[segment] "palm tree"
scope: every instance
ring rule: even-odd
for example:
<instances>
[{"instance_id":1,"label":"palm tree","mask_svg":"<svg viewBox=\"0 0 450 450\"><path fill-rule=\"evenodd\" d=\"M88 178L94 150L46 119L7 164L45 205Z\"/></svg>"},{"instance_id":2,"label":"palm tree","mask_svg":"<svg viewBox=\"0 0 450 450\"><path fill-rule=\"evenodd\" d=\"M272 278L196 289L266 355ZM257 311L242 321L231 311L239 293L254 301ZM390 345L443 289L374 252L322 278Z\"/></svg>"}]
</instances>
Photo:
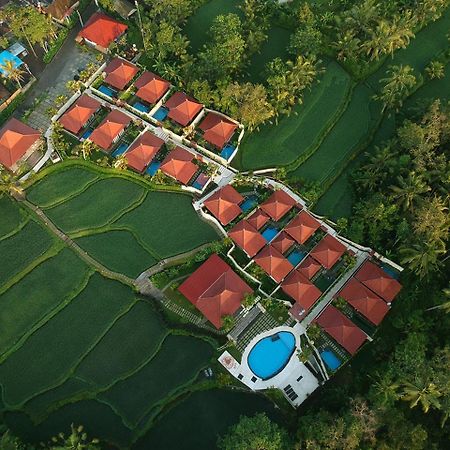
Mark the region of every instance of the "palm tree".
<instances>
[{"instance_id":1,"label":"palm tree","mask_svg":"<svg viewBox=\"0 0 450 450\"><path fill-rule=\"evenodd\" d=\"M393 193L393 198L397 200L404 210L414 210L414 205L421 194L424 194L432 189L423 181L422 176L414 174L416 172L410 172L406 178L400 175L397 178L398 184L389 186Z\"/></svg>"},{"instance_id":2,"label":"palm tree","mask_svg":"<svg viewBox=\"0 0 450 450\"><path fill-rule=\"evenodd\" d=\"M15 65L14 61L8 60L7 60L2 64L1 63L0 67L5 75L6 78L12 80L18 84L19 88L23 88L21 82L25 81L24 80L23 74L24 76L25 72L26 71Z\"/></svg>"},{"instance_id":3,"label":"palm tree","mask_svg":"<svg viewBox=\"0 0 450 450\"><path fill-rule=\"evenodd\" d=\"M426 67L425 71L427 75L430 79L440 79L444 77L445 75L445 68L444 64L439 61L431 61L428 67Z\"/></svg>"},{"instance_id":4,"label":"palm tree","mask_svg":"<svg viewBox=\"0 0 450 450\"><path fill-rule=\"evenodd\" d=\"M16 197L18 196L21 197L24 195L24 191L20 185L17 176L10 172L0 164L0 193L8 193Z\"/></svg>"},{"instance_id":5,"label":"palm tree","mask_svg":"<svg viewBox=\"0 0 450 450\"><path fill-rule=\"evenodd\" d=\"M83 157L85 160L89 158L89 157L93 152L96 148L96 147L95 143L87 139L83 141L81 145L81 149L83 156Z\"/></svg>"},{"instance_id":6,"label":"palm tree","mask_svg":"<svg viewBox=\"0 0 450 450\"><path fill-rule=\"evenodd\" d=\"M115 169L123 170L127 169L128 165L128 162L125 156L126 155L121 154L116 158L113 165Z\"/></svg>"},{"instance_id":7,"label":"palm tree","mask_svg":"<svg viewBox=\"0 0 450 450\"><path fill-rule=\"evenodd\" d=\"M410 408L413 408L420 404L424 413L427 413L431 407L436 409L440 409L441 405L438 399L442 396L442 394L434 383L424 383L418 380L417 379L416 383L404 382L401 397L402 400L410 402Z\"/></svg>"},{"instance_id":8,"label":"palm tree","mask_svg":"<svg viewBox=\"0 0 450 450\"><path fill-rule=\"evenodd\" d=\"M347 30L343 33L338 34L336 41L333 46L337 51L337 59L341 61L345 61L348 59L354 59L359 52L360 46L360 40L355 35L353 30Z\"/></svg>"},{"instance_id":9,"label":"palm tree","mask_svg":"<svg viewBox=\"0 0 450 450\"><path fill-rule=\"evenodd\" d=\"M440 304L426 309L426 311L429 311L438 309L443 310L446 314L450 313L450 287L448 288L443 289L445 300L444 302Z\"/></svg>"},{"instance_id":10,"label":"palm tree","mask_svg":"<svg viewBox=\"0 0 450 450\"><path fill-rule=\"evenodd\" d=\"M408 264L410 269L421 278L427 277L429 273L438 269L441 264L439 256L446 253L445 245L439 241L434 242L423 242L419 244L415 244L411 247L407 248L407 247L400 249L400 253L403 255L402 260L402 264Z\"/></svg>"},{"instance_id":11,"label":"palm tree","mask_svg":"<svg viewBox=\"0 0 450 450\"><path fill-rule=\"evenodd\" d=\"M386 405L390 404L399 399L399 395L398 391L400 386L398 383L392 381L391 376L384 374L383 376L379 376L373 385L381 404Z\"/></svg>"}]
</instances>

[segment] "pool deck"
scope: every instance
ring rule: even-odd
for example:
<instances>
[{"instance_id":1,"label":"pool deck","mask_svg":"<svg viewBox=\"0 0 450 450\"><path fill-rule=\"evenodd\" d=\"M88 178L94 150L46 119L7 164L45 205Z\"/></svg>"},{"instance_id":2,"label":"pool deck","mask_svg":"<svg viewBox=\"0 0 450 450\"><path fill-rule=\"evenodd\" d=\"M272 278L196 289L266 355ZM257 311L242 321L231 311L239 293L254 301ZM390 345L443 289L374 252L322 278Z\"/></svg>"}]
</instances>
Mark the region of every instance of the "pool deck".
<instances>
[{"instance_id":1,"label":"pool deck","mask_svg":"<svg viewBox=\"0 0 450 450\"><path fill-rule=\"evenodd\" d=\"M297 351L300 347L300 336L305 333L305 329L301 324L297 324L293 327L281 326L262 333L252 339L245 349L240 363L226 351L219 357L219 361L232 375L243 383L252 390L265 390L271 388L279 388L294 408L298 407L313 391L319 387L319 381L305 365L297 358ZM266 380L257 377L251 370L248 364L248 355L255 344L265 337L269 336L282 331L286 331L294 334L296 342L296 349L286 365L278 374ZM294 400L290 399L285 390L290 386L297 396Z\"/></svg>"}]
</instances>

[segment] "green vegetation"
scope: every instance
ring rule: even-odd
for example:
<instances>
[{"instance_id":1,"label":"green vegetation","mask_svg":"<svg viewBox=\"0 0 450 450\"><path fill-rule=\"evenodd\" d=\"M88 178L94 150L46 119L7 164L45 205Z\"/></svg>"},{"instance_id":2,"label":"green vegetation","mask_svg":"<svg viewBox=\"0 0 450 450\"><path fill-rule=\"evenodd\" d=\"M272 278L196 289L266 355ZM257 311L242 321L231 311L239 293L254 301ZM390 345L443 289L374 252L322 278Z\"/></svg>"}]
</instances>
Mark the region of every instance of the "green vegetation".
<instances>
[{"instance_id":1,"label":"green vegetation","mask_svg":"<svg viewBox=\"0 0 450 450\"><path fill-rule=\"evenodd\" d=\"M4 196L0 196L0 238L1 238L14 231L20 225L23 220L23 214L21 210L15 202L11 198L6 195L2 195Z\"/></svg>"}]
</instances>

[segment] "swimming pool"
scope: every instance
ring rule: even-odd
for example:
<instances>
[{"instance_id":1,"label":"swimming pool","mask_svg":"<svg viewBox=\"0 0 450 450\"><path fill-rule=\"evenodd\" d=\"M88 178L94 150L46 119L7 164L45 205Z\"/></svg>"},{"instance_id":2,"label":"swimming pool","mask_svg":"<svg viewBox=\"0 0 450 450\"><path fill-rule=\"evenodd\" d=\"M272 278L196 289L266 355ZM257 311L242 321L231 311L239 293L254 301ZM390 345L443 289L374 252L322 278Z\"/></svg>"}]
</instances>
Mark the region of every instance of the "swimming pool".
<instances>
[{"instance_id":1,"label":"swimming pool","mask_svg":"<svg viewBox=\"0 0 450 450\"><path fill-rule=\"evenodd\" d=\"M115 97L117 93L115 90L110 87L105 85L102 85L98 87L98 91L99 91L106 95L110 97Z\"/></svg>"},{"instance_id":2,"label":"swimming pool","mask_svg":"<svg viewBox=\"0 0 450 450\"><path fill-rule=\"evenodd\" d=\"M290 331L281 331L272 335L262 339L254 345L249 354L247 359L249 367L255 375L264 380L271 378L280 372L286 366L295 350L295 337Z\"/></svg>"},{"instance_id":3,"label":"swimming pool","mask_svg":"<svg viewBox=\"0 0 450 450\"><path fill-rule=\"evenodd\" d=\"M139 102L134 103L133 106L135 109L141 112L148 113L150 109L150 107L138 101Z\"/></svg>"},{"instance_id":4,"label":"swimming pool","mask_svg":"<svg viewBox=\"0 0 450 450\"><path fill-rule=\"evenodd\" d=\"M341 362L337 356L329 349L326 349L320 353L321 356L323 360L329 369L334 370L341 366Z\"/></svg>"},{"instance_id":5,"label":"swimming pool","mask_svg":"<svg viewBox=\"0 0 450 450\"><path fill-rule=\"evenodd\" d=\"M227 144L222 150L220 154L221 157L227 160L230 158L233 153L235 149L235 147L230 144Z\"/></svg>"},{"instance_id":6,"label":"swimming pool","mask_svg":"<svg viewBox=\"0 0 450 450\"><path fill-rule=\"evenodd\" d=\"M92 134L93 130L89 128L89 129L86 130L81 137L82 140L85 140L86 139Z\"/></svg>"},{"instance_id":7,"label":"swimming pool","mask_svg":"<svg viewBox=\"0 0 450 450\"><path fill-rule=\"evenodd\" d=\"M150 176L154 176L161 164L161 162L157 161L153 161L155 162L151 162L151 163L146 170L146 173L150 175Z\"/></svg>"},{"instance_id":8,"label":"swimming pool","mask_svg":"<svg viewBox=\"0 0 450 450\"><path fill-rule=\"evenodd\" d=\"M155 119L158 121L163 121L167 116L169 111L168 109L164 107L160 107L154 114L153 117Z\"/></svg>"},{"instance_id":9,"label":"swimming pool","mask_svg":"<svg viewBox=\"0 0 450 450\"><path fill-rule=\"evenodd\" d=\"M287 258L292 265L296 266L299 262L303 260L306 255L306 253L299 250L294 250L289 254Z\"/></svg>"},{"instance_id":10,"label":"swimming pool","mask_svg":"<svg viewBox=\"0 0 450 450\"><path fill-rule=\"evenodd\" d=\"M122 154L128 149L129 145L128 143L121 143L114 151L112 154L112 156L116 157Z\"/></svg>"},{"instance_id":11,"label":"swimming pool","mask_svg":"<svg viewBox=\"0 0 450 450\"><path fill-rule=\"evenodd\" d=\"M257 197L252 195L250 196L248 196L240 206L241 210L244 212L246 212L253 208L257 205Z\"/></svg>"},{"instance_id":12,"label":"swimming pool","mask_svg":"<svg viewBox=\"0 0 450 450\"><path fill-rule=\"evenodd\" d=\"M277 228L272 227L268 226L262 233L262 236L269 242L277 235L279 231Z\"/></svg>"}]
</instances>

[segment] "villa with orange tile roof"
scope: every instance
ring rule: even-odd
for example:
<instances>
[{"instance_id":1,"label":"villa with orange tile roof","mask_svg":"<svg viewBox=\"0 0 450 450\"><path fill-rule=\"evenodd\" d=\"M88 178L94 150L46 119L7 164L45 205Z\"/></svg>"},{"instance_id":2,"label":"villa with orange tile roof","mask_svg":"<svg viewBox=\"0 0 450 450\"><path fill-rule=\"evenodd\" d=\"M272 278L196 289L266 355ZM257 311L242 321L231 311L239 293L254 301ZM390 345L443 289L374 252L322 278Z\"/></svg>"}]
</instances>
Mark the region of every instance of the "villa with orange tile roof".
<instances>
[{"instance_id":1,"label":"villa with orange tile roof","mask_svg":"<svg viewBox=\"0 0 450 450\"><path fill-rule=\"evenodd\" d=\"M116 57L110 61L108 65L105 67L104 71L106 74L105 82L111 86L119 90L123 90L132 80L139 71L138 67L131 63L119 57Z\"/></svg>"},{"instance_id":2,"label":"villa with orange tile roof","mask_svg":"<svg viewBox=\"0 0 450 450\"><path fill-rule=\"evenodd\" d=\"M282 254L285 254L295 243L294 239L293 239L284 231L282 231L275 239L271 241L271 245Z\"/></svg>"},{"instance_id":3,"label":"villa with orange tile roof","mask_svg":"<svg viewBox=\"0 0 450 450\"><path fill-rule=\"evenodd\" d=\"M319 289L297 270L293 270L286 278L281 285L281 289L288 295L301 305L302 309L306 312L314 305L317 300L321 297L322 293Z\"/></svg>"},{"instance_id":4,"label":"villa with orange tile roof","mask_svg":"<svg viewBox=\"0 0 450 450\"><path fill-rule=\"evenodd\" d=\"M153 73L146 70L136 81L134 84L137 89L136 96L149 103L154 104L158 102L170 88L170 83Z\"/></svg>"},{"instance_id":5,"label":"villa with orange tile roof","mask_svg":"<svg viewBox=\"0 0 450 450\"><path fill-rule=\"evenodd\" d=\"M204 203L204 207L225 226L231 222L242 213L242 211L239 204L243 202L244 198L235 188L228 184L211 195Z\"/></svg>"},{"instance_id":6,"label":"villa with orange tile roof","mask_svg":"<svg viewBox=\"0 0 450 450\"><path fill-rule=\"evenodd\" d=\"M263 236L246 220L243 220L238 223L230 230L229 229L228 235L240 248L246 252L249 257L255 256L267 243Z\"/></svg>"},{"instance_id":7,"label":"villa with orange tile roof","mask_svg":"<svg viewBox=\"0 0 450 450\"><path fill-rule=\"evenodd\" d=\"M100 109L101 105L98 101L86 94L82 94L75 102L59 119L59 121L64 128L77 136L97 111Z\"/></svg>"},{"instance_id":8,"label":"villa with orange tile roof","mask_svg":"<svg viewBox=\"0 0 450 450\"><path fill-rule=\"evenodd\" d=\"M112 110L98 127L91 134L88 139L93 142L101 148L106 151L110 149L112 145L120 136L132 120L129 116L118 110Z\"/></svg>"},{"instance_id":9,"label":"villa with orange tile roof","mask_svg":"<svg viewBox=\"0 0 450 450\"><path fill-rule=\"evenodd\" d=\"M277 190L263 203L259 206L263 211L274 220L277 221L287 214L297 203L291 196L282 190Z\"/></svg>"},{"instance_id":10,"label":"villa with orange tile roof","mask_svg":"<svg viewBox=\"0 0 450 450\"><path fill-rule=\"evenodd\" d=\"M183 92L176 92L169 98L165 104L165 107L169 109L168 117L184 127L190 124L197 116L201 111L203 109L203 105L194 99Z\"/></svg>"},{"instance_id":11,"label":"villa with orange tile roof","mask_svg":"<svg viewBox=\"0 0 450 450\"><path fill-rule=\"evenodd\" d=\"M289 223L285 228L286 232L299 243L302 244L306 242L315 232L320 226L320 223L307 212L303 210L292 220Z\"/></svg>"},{"instance_id":12,"label":"villa with orange tile roof","mask_svg":"<svg viewBox=\"0 0 450 450\"><path fill-rule=\"evenodd\" d=\"M331 269L344 253L346 249L346 246L340 242L334 237L328 234L313 248L310 254L314 259L318 261L321 265L327 269Z\"/></svg>"},{"instance_id":13,"label":"villa with orange tile roof","mask_svg":"<svg viewBox=\"0 0 450 450\"><path fill-rule=\"evenodd\" d=\"M322 267L320 263L310 256L308 256L301 262L297 269L302 275L309 279L313 278L316 273L320 271Z\"/></svg>"},{"instance_id":14,"label":"villa with orange tile roof","mask_svg":"<svg viewBox=\"0 0 450 450\"><path fill-rule=\"evenodd\" d=\"M219 149L222 149L229 141L238 127L238 125L218 114L213 112L209 112L199 125L199 129L203 130L203 138L210 143Z\"/></svg>"},{"instance_id":15,"label":"villa with orange tile roof","mask_svg":"<svg viewBox=\"0 0 450 450\"><path fill-rule=\"evenodd\" d=\"M294 267L282 254L271 245L268 245L261 250L254 258L255 263L259 265L276 283L281 283L285 277L289 274Z\"/></svg>"},{"instance_id":16,"label":"villa with orange tile roof","mask_svg":"<svg viewBox=\"0 0 450 450\"><path fill-rule=\"evenodd\" d=\"M193 163L194 155L188 151L180 147L177 147L169 153L163 161L160 167L160 170L167 175L175 179L184 185L188 185L189 182L198 170L198 166Z\"/></svg>"},{"instance_id":17,"label":"villa with orange tile roof","mask_svg":"<svg viewBox=\"0 0 450 450\"><path fill-rule=\"evenodd\" d=\"M259 208L247 218L247 220L254 228L258 230L264 226L269 220L269 216L265 213Z\"/></svg>"},{"instance_id":18,"label":"villa with orange tile roof","mask_svg":"<svg viewBox=\"0 0 450 450\"><path fill-rule=\"evenodd\" d=\"M151 131L146 131L138 137L132 144L126 152L125 157L129 167L139 172L143 172L148 165L156 155L163 145L164 141L150 132Z\"/></svg>"}]
</instances>

